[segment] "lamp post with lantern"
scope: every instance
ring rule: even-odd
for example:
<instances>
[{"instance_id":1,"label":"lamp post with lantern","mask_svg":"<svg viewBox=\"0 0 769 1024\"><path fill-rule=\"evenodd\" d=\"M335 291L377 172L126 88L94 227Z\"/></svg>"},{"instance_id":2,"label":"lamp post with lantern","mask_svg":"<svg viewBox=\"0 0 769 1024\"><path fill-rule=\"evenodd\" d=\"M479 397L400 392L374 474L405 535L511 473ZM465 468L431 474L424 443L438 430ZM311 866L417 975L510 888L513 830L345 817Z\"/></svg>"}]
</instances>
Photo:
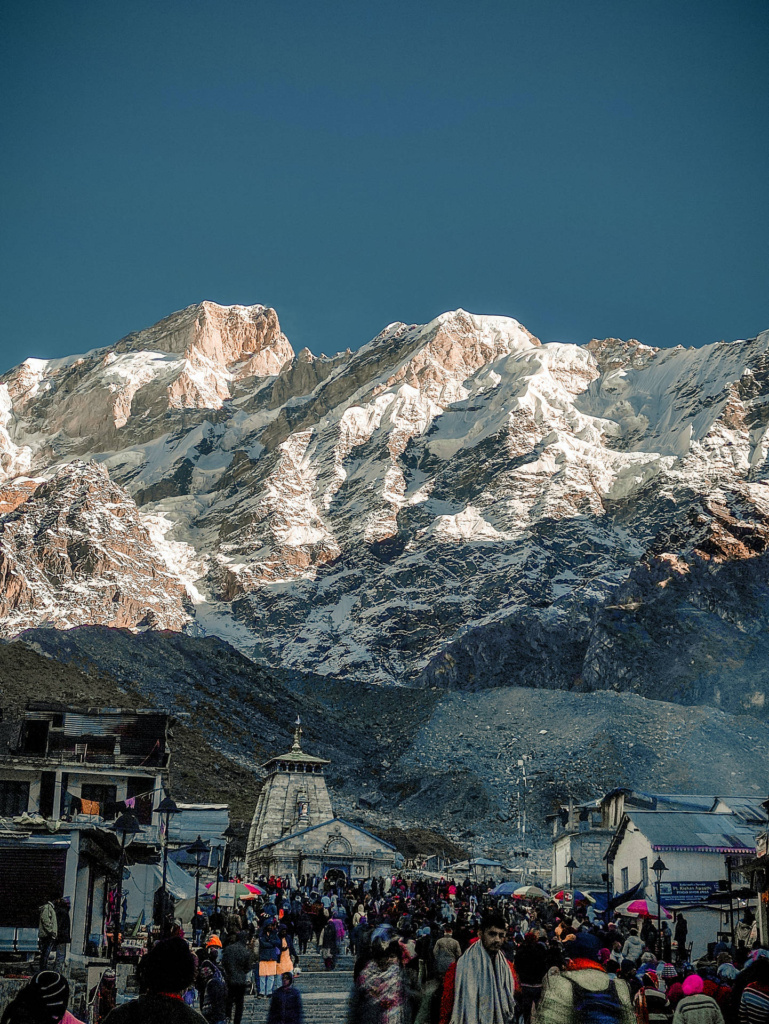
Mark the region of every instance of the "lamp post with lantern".
<instances>
[{"instance_id":1,"label":"lamp post with lantern","mask_svg":"<svg viewBox=\"0 0 769 1024\"><path fill-rule=\"evenodd\" d=\"M576 862L574 860L571 856L569 860L565 865L569 873L569 888L573 893L573 873L577 866Z\"/></svg>"},{"instance_id":2,"label":"lamp post with lantern","mask_svg":"<svg viewBox=\"0 0 769 1024\"><path fill-rule=\"evenodd\" d=\"M660 958L662 949L661 922L661 913L660 890L661 881L663 873L668 870L662 859L658 856L657 860L652 865L652 870L655 876L656 898L658 911L657 916L658 920L657 939L657 954Z\"/></svg>"},{"instance_id":3,"label":"lamp post with lantern","mask_svg":"<svg viewBox=\"0 0 769 1024\"><path fill-rule=\"evenodd\" d=\"M193 912L193 936L195 933L195 924L194 922L198 912L199 887L200 877L200 871L204 858L210 853L210 844L202 840L199 834L196 841L185 849L194 856L196 864L195 880L196 881L194 911Z\"/></svg>"},{"instance_id":4,"label":"lamp post with lantern","mask_svg":"<svg viewBox=\"0 0 769 1024\"><path fill-rule=\"evenodd\" d=\"M129 812L124 812L114 822L111 826L112 831L121 836L117 891L112 924L112 967L116 967L119 952L121 933L123 878L126 859L126 846L132 841L135 836L143 831L136 816Z\"/></svg>"}]
</instances>

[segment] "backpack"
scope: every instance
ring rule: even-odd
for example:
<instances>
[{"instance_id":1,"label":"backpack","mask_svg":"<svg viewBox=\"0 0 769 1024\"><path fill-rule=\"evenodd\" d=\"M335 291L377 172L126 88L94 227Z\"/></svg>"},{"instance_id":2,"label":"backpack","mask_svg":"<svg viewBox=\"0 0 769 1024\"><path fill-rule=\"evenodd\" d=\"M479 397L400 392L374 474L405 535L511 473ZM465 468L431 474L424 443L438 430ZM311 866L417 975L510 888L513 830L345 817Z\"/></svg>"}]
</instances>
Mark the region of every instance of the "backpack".
<instances>
[{"instance_id":1,"label":"backpack","mask_svg":"<svg viewBox=\"0 0 769 1024\"><path fill-rule=\"evenodd\" d=\"M568 978L573 987L574 997L574 1019L581 1024L619 1024L623 1019L624 1008L617 991L615 980L610 978L608 989L600 992L594 992L583 989L575 980Z\"/></svg>"}]
</instances>

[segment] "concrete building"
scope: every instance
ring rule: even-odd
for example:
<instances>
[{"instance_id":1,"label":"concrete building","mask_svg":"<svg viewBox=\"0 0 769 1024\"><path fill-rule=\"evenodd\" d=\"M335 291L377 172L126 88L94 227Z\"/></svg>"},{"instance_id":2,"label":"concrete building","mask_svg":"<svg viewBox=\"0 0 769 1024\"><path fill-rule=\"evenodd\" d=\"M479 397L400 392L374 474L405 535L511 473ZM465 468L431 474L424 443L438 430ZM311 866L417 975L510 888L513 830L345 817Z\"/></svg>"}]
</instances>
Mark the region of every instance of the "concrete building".
<instances>
[{"instance_id":1,"label":"concrete building","mask_svg":"<svg viewBox=\"0 0 769 1024\"><path fill-rule=\"evenodd\" d=\"M3 723L0 729L0 816L13 817L25 813L55 820L87 818L89 824L113 819L129 800L141 824L152 825L152 808L163 791L169 762L168 738L169 716L155 711L136 711L120 709L76 708L48 702L30 702L21 720Z\"/></svg>"},{"instance_id":2,"label":"concrete building","mask_svg":"<svg viewBox=\"0 0 769 1024\"><path fill-rule=\"evenodd\" d=\"M551 874L551 887L555 890L569 886L571 877L574 888L582 890L606 889L602 875L606 870L604 856L614 830L603 823L601 800L597 800L562 808L560 812L551 817L553 828ZM570 872L566 865L571 861L577 866Z\"/></svg>"},{"instance_id":3,"label":"concrete building","mask_svg":"<svg viewBox=\"0 0 769 1024\"><path fill-rule=\"evenodd\" d=\"M153 809L164 796L169 764L169 716L155 711L71 707L53 703L31 702L21 718L0 724L0 949L29 952L36 948L38 909L53 893L70 898L72 931L71 954L77 959L93 954L103 942L110 899L120 872L121 842L109 824L127 808L135 814L143 830L139 835L129 837L124 864L149 864L159 859L159 820Z\"/></svg>"},{"instance_id":4,"label":"concrete building","mask_svg":"<svg viewBox=\"0 0 769 1024\"><path fill-rule=\"evenodd\" d=\"M689 925L689 940L692 945L691 956L696 957L705 952L708 943L720 936L729 937L734 919L723 899L714 904L730 881L733 888L740 888L749 882L747 870L756 857L757 835L767 820L758 801L735 798L715 801L710 810L696 811L626 809L606 854L611 867L615 891L622 891L639 882L648 897L657 898L653 865L660 857L665 866L660 885L660 902L669 910L684 911Z\"/></svg>"},{"instance_id":5,"label":"concrete building","mask_svg":"<svg viewBox=\"0 0 769 1024\"><path fill-rule=\"evenodd\" d=\"M257 803L250 831L246 854L246 872L250 877L268 876L327 876L336 872L356 881L386 875L394 862L395 848L357 825L335 818L324 774L328 761L306 753L301 748L301 725L298 718L292 748L286 753L272 758L263 766L267 775Z\"/></svg>"},{"instance_id":6,"label":"concrete building","mask_svg":"<svg viewBox=\"0 0 769 1024\"><path fill-rule=\"evenodd\" d=\"M653 863L661 855L667 869L662 877L661 896L664 905L702 901L719 888L719 882L727 877L726 857L730 858L733 881L736 885L740 878L741 865L755 858L757 827L749 824L736 814L728 811L709 812L630 809L625 813L607 852L612 867L615 890L622 891L639 882L651 897L654 891Z\"/></svg>"},{"instance_id":7,"label":"concrete building","mask_svg":"<svg viewBox=\"0 0 769 1024\"><path fill-rule=\"evenodd\" d=\"M600 798L579 804L564 805L548 819L552 824L552 861L551 884L555 889L569 885L569 872L566 866L571 859L576 865L572 872L574 888L606 891L606 856L613 838L626 813L633 811L730 812L736 814L742 823L755 824L763 820L760 801L750 797L725 798L715 795L646 793L622 787L610 791ZM610 873L610 884L614 893L626 891L629 887L621 884L622 874ZM628 865L629 886L638 881Z\"/></svg>"}]
</instances>

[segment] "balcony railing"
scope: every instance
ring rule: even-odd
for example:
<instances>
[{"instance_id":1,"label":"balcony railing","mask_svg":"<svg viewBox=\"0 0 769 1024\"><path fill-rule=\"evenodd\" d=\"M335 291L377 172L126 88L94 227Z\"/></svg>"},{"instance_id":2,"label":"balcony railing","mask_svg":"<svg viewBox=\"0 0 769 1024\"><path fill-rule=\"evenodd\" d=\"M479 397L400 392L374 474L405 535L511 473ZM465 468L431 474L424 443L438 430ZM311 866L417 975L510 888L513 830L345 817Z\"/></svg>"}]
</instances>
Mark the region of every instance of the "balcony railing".
<instances>
[{"instance_id":1,"label":"balcony railing","mask_svg":"<svg viewBox=\"0 0 769 1024\"><path fill-rule=\"evenodd\" d=\"M56 750L41 754L19 752L3 755L0 759L1 764L28 762L37 766L82 766L128 768L164 769L167 765L168 754L116 754L108 752L95 752L88 750L84 753L73 750Z\"/></svg>"}]
</instances>

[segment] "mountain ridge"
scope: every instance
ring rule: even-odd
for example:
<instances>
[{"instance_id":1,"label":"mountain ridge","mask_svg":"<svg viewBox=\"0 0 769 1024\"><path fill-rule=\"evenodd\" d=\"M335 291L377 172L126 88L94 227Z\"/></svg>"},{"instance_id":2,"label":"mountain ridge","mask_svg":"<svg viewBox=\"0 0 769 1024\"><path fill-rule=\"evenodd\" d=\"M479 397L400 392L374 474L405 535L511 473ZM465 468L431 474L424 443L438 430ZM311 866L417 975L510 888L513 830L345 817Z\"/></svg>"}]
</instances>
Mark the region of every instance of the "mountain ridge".
<instances>
[{"instance_id":1,"label":"mountain ridge","mask_svg":"<svg viewBox=\"0 0 769 1024\"><path fill-rule=\"evenodd\" d=\"M334 677L470 689L515 681L571 689L622 688L652 696L670 692L674 664L681 699L720 701L728 710L765 716L768 681L760 667L769 603L765 598L769 484L769 335L694 349L660 349L617 339L543 344L515 319L451 311L424 325L391 324L361 348L328 356L293 351L273 309L202 302L86 355L62 360L28 360L0 378L0 564L17 572L16 600L0 624L3 636L46 623L64 627L87 622L216 633L259 662ZM118 521L133 556L117 567L107 559L115 600L93 601L94 551L108 552ZM39 489L61 505L58 544L69 560L59 565L39 514ZM76 477L92 497L91 510L74 499ZM672 643L680 645L680 657L664 659ZM17 536L34 538L20 555ZM723 667L712 664L720 643Z\"/></svg>"}]
</instances>

